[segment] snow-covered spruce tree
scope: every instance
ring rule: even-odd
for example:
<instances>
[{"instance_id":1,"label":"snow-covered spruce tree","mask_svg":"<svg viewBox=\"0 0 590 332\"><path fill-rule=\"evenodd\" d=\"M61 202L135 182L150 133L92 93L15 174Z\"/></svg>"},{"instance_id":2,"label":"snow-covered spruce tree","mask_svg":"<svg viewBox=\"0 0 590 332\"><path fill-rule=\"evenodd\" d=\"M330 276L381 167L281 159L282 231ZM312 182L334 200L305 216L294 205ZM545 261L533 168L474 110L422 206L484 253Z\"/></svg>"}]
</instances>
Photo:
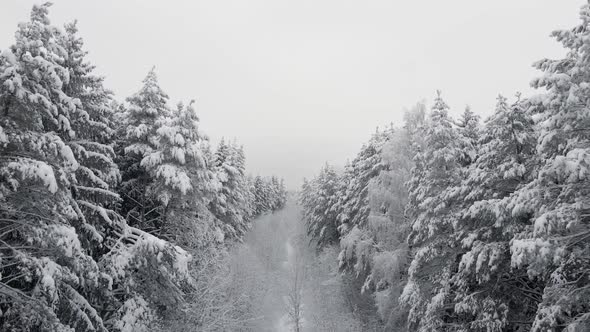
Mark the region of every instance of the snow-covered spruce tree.
<instances>
[{"instance_id":1,"label":"snow-covered spruce tree","mask_svg":"<svg viewBox=\"0 0 590 332\"><path fill-rule=\"evenodd\" d=\"M127 227L109 253L102 257L99 263L102 270L106 272L112 279L112 291L117 299L104 309L106 313L105 321L110 330L123 332L150 331L158 318L176 310L184 300L184 290L189 288L194 282L189 269L189 263L192 258L190 254L181 248L134 227Z\"/></svg>"},{"instance_id":2,"label":"snow-covered spruce tree","mask_svg":"<svg viewBox=\"0 0 590 332\"><path fill-rule=\"evenodd\" d=\"M461 161L462 165L466 166L472 163L475 159L477 154L478 142L480 135L480 117L472 111L470 107L467 106L457 122L457 126L459 127L459 133L465 138L461 141L464 145L462 148L464 152Z\"/></svg>"},{"instance_id":3,"label":"snow-covered spruce tree","mask_svg":"<svg viewBox=\"0 0 590 332\"><path fill-rule=\"evenodd\" d=\"M280 209L282 204L281 199L281 193L280 182L278 178L276 176L272 175L270 178L270 183L269 181L270 188L269 188L271 195L271 207L272 211Z\"/></svg>"},{"instance_id":4,"label":"snow-covered spruce tree","mask_svg":"<svg viewBox=\"0 0 590 332\"><path fill-rule=\"evenodd\" d=\"M276 188L277 195L275 201L276 201L275 210L279 210L284 208L287 202L288 196L288 192L286 187L285 180L282 178L275 177L276 179Z\"/></svg>"},{"instance_id":5,"label":"snow-covered spruce tree","mask_svg":"<svg viewBox=\"0 0 590 332\"><path fill-rule=\"evenodd\" d=\"M256 176L253 183L254 189L254 215L260 215L266 212L272 211L272 196L270 184L266 179L260 176Z\"/></svg>"},{"instance_id":6,"label":"snow-covered spruce tree","mask_svg":"<svg viewBox=\"0 0 590 332\"><path fill-rule=\"evenodd\" d=\"M425 142L423 151L418 153L414 159L415 163L409 184L409 197L408 214L412 221L412 229L408 239L413 252L413 258L408 269L408 281L400 298L409 308L408 324L412 330L427 331L445 329L448 317L453 315L453 308L450 279L460 249L453 236L453 226L456 221L458 206L457 197L457 189L460 184L462 172L460 159L463 154L461 137L448 114L448 107L443 100L439 91L430 114L430 120L425 131Z\"/></svg>"},{"instance_id":7,"label":"snow-covered spruce tree","mask_svg":"<svg viewBox=\"0 0 590 332\"><path fill-rule=\"evenodd\" d=\"M253 208L252 203L253 191L251 186L251 182L249 178L246 174L246 159L243 145L238 146L235 142L231 145L235 149L234 158L235 167L242 176L236 178L236 191L238 191L240 195L239 199L242 205L240 208L246 222L249 223L253 215ZM286 201L286 190L283 195Z\"/></svg>"},{"instance_id":8,"label":"snow-covered spruce tree","mask_svg":"<svg viewBox=\"0 0 590 332\"><path fill-rule=\"evenodd\" d=\"M272 175L271 178L271 183L273 194L273 211L280 210L285 206L286 200L286 190L284 182L284 179L280 179L276 176Z\"/></svg>"},{"instance_id":9,"label":"snow-covered spruce tree","mask_svg":"<svg viewBox=\"0 0 590 332\"><path fill-rule=\"evenodd\" d=\"M159 221L157 225L158 233L175 243L187 248L197 248L207 246L213 232L212 217L206 208L214 192L218 190L219 184L206 159L206 155L204 151L208 149L208 139L200 130L197 116L192 102L186 106L179 104L175 112L169 117L161 118L155 122L157 127L153 141L154 147L150 152L146 153L140 163L140 167L144 168L151 180L146 189L147 196L156 198L161 207Z\"/></svg>"},{"instance_id":10,"label":"snow-covered spruce tree","mask_svg":"<svg viewBox=\"0 0 590 332\"><path fill-rule=\"evenodd\" d=\"M531 100L538 124L539 135L537 150L542 161L537 177L528 185L519 189L509 207L514 216L529 217L530 221L525 230L517 234L511 242L512 266L516 268L526 268L530 280L541 280L545 283L542 298L532 324L531 331L542 331L566 329L573 331L590 329L590 162L590 72L589 45L590 4L585 4L580 11L581 24L570 30L557 31L552 34L568 51L566 58L555 60L544 59L536 63L536 67L544 72L543 76L533 81L533 87L544 88L547 92Z\"/></svg>"},{"instance_id":11,"label":"snow-covered spruce tree","mask_svg":"<svg viewBox=\"0 0 590 332\"><path fill-rule=\"evenodd\" d=\"M494 331L517 330L529 327L526 323L535 312L542 290L538 282L528 280L525 270L512 267L510 261L510 243L515 234L523 230L528 219L512 215L506 208L506 203L509 202L513 193L533 178L538 161L535 156L535 148L536 138L533 121L526 110L528 102L519 99L513 105L509 105L503 96L499 96L495 112L485 123L479 143L477 160L466 170L467 178L463 181L460 195L465 203L464 209L454 226L456 241L460 242L463 251L458 269L451 278L452 287L456 303L454 309L457 316L454 322L457 328L472 331Z\"/></svg>"},{"instance_id":12,"label":"snow-covered spruce tree","mask_svg":"<svg viewBox=\"0 0 590 332\"><path fill-rule=\"evenodd\" d=\"M160 87L153 67L144 80L141 89L127 100L129 104L125 109L125 140L119 143L124 146L124 156L120 156L119 165L122 172L122 181L119 191L123 199L121 212L129 224L148 231L157 233L162 228L163 207L158 200L148 189L152 180L146 169L141 164L143 158L157 151L158 136L156 132L158 128L158 122L173 113L167 105L168 96Z\"/></svg>"},{"instance_id":13,"label":"snow-covered spruce tree","mask_svg":"<svg viewBox=\"0 0 590 332\"><path fill-rule=\"evenodd\" d=\"M423 151L424 145L424 132L426 128L427 118L427 108L424 102L422 101L416 104L412 109L404 113L404 124L403 128L406 132L409 140L408 144L413 156L417 153Z\"/></svg>"},{"instance_id":14,"label":"snow-covered spruce tree","mask_svg":"<svg viewBox=\"0 0 590 332\"><path fill-rule=\"evenodd\" d=\"M287 196L286 188L282 179L280 181L276 176L266 177L257 176L253 179L250 179L251 185L252 198L251 209L253 216L257 216L269 212L275 211L283 208L286 202Z\"/></svg>"},{"instance_id":15,"label":"snow-covered spruce tree","mask_svg":"<svg viewBox=\"0 0 590 332\"><path fill-rule=\"evenodd\" d=\"M103 86L103 78L93 74L94 66L85 60L87 52L83 50L83 40L77 35L78 31L75 22L65 26L65 33L60 40L60 44L65 51L66 55L63 67L69 71L69 81L63 85L63 89L66 94L80 101L80 110L70 124L76 135L66 140L80 166L76 169L76 182L72 187L72 191L84 218L78 227L82 233L88 234L83 238L84 246L89 249L95 258L106 252L108 246L102 245L106 235L110 241L113 236L112 231L120 231L125 227L124 220L115 210L115 206L120 200L119 195L112 190L120 180L120 174L117 166L114 161L115 155L112 145L114 133L113 123L114 115L112 93Z\"/></svg>"},{"instance_id":16,"label":"snow-covered spruce tree","mask_svg":"<svg viewBox=\"0 0 590 332\"><path fill-rule=\"evenodd\" d=\"M119 189L123 202L121 211L126 218L128 223L137 227L128 226L121 230L110 250L100 261L100 267L112 277L112 287L117 299L111 305L108 324L115 331L147 331L158 317L177 307L183 300L183 289L193 281L188 268L188 264L192 257L187 251L150 233L161 233L166 219L166 205L162 203L171 199L171 190L180 188L178 182L171 183L156 194L156 187L166 182L166 174L158 174L158 167L147 169L155 164L146 164L146 160L153 162L153 154L158 152L158 148L162 147L162 158L170 158L170 151L163 147L172 149L164 134L157 131L166 121L171 112L167 105L168 97L159 87L155 73L152 69L147 76L140 91L128 99L129 107L120 106L114 116L121 122L117 132L124 134L124 139L117 140L117 150L124 153L117 157L123 172L123 181ZM178 217L178 225L185 219ZM187 213L193 212L187 208Z\"/></svg>"},{"instance_id":17,"label":"snow-covered spruce tree","mask_svg":"<svg viewBox=\"0 0 590 332\"><path fill-rule=\"evenodd\" d=\"M80 239L91 239L96 236L95 227L86 220L72 191L77 184L76 173L80 165L66 142L76 138L74 121L85 121L81 100L66 95L66 86L70 84L70 74L64 63L68 54L59 42L64 37L60 30L51 25L47 16L49 4L33 7L30 21L19 25L16 35L16 43L1 53L0 60L0 201L0 254L2 260L0 290L2 315L0 330L68 331L72 329L106 331L99 313L90 304L83 294L100 294L99 289L107 285L108 278L100 272L96 263L82 245Z\"/></svg>"},{"instance_id":18,"label":"snow-covered spruce tree","mask_svg":"<svg viewBox=\"0 0 590 332\"><path fill-rule=\"evenodd\" d=\"M377 318L375 305L377 300L379 314L384 321L391 322L390 327L403 321L403 313L395 307L401 286L397 281L402 273L407 254L404 231L400 228L394 229L390 227L393 215L403 218L404 198L396 202L397 198L389 195L401 189L389 187L396 176L393 172L386 175L389 165L384 160L383 148L399 133L392 128L382 131L377 131L363 148L351 164L347 165L343 175L338 175L328 164L323 168L318 176L304 183L300 197L304 217L310 237L324 250L334 243L340 247L339 268L344 271L343 278L346 301L362 316L364 322L373 324ZM394 157L398 147L391 146L391 166L404 163L401 158ZM396 215L395 206L399 207L402 215ZM399 180L399 185L404 186L405 180ZM396 238L398 242L390 243L391 238ZM394 311L402 313L396 318Z\"/></svg>"},{"instance_id":19,"label":"snow-covered spruce tree","mask_svg":"<svg viewBox=\"0 0 590 332\"><path fill-rule=\"evenodd\" d=\"M338 244L339 239L337 213L333 208L337 200L338 187L339 183L339 176L331 165L326 164L320 171L317 177L311 180L305 182L300 198L300 203L303 208L304 219L307 225L307 233L315 240L318 247L321 248L325 246Z\"/></svg>"},{"instance_id":20,"label":"snow-covered spruce tree","mask_svg":"<svg viewBox=\"0 0 590 332\"><path fill-rule=\"evenodd\" d=\"M368 143L364 145L359 153L345 169L339 188L340 193L338 201L333 208L338 214L338 230L341 235L341 252L339 258L341 268L352 271L361 278L365 277L370 264L371 253L374 248L374 242L366 227L370 211L369 200L369 182L378 176L383 167L381 150L391 135L391 130L381 131L377 130L372 136Z\"/></svg>"},{"instance_id":21,"label":"snow-covered spruce tree","mask_svg":"<svg viewBox=\"0 0 590 332\"><path fill-rule=\"evenodd\" d=\"M377 131L350 164L346 166L338 187L338 201L333 208L337 214L339 225L338 230L341 235L340 245L339 264L340 269L345 272L344 282L349 294L348 299L366 322L376 319L376 315L373 297L370 293L363 292L367 279L371 272L372 255L375 251L375 242L367 225L370 211L369 200L369 185L372 179L378 176L383 168L381 149L390 136L390 130L382 131Z\"/></svg>"},{"instance_id":22,"label":"snow-covered spruce tree","mask_svg":"<svg viewBox=\"0 0 590 332\"><path fill-rule=\"evenodd\" d=\"M68 55L63 65L70 73L69 83L64 85L64 92L80 100L81 111L78 117L72 120L71 125L76 133L75 137L66 141L80 164L76 172L76 183L72 188L73 195L84 218L82 223L73 224L80 229L82 244L100 263L100 269L108 276L109 284L114 286L114 291L108 287L100 287L101 294L87 294L93 305L100 313L107 313L111 310L117 310L117 315L110 317L106 324L109 329L139 328L138 324L129 324L125 319L134 314L131 310L147 313L151 303L145 302L146 307L141 307L142 300L129 293L129 289L121 290L122 283L116 279L125 271L123 267L116 268L104 263L111 262L111 258L126 254L128 260L145 260L146 255L166 255L171 265L186 259L186 254L175 249L169 244L162 243L157 247L150 247L149 242L156 240L136 229L127 227L125 220L114 209L120 198L112 189L120 179L118 168L113 160L115 155L112 145L114 132L113 125L115 103L111 100L111 94L102 84L103 79L92 74L93 66L86 62L84 58L86 54L82 49L83 41L77 34L76 23L66 25L66 33L60 42ZM175 279L167 273L160 276L169 281ZM143 323L148 324L151 319L145 314ZM132 302L136 306L128 306ZM173 273L177 270L172 268Z\"/></svg>"},{"instance_id":23,"label":"snow-covered spruce tree","mask_svg":"<svg viewBox=\"0 0 590 332\"><path fill-rule=\"evenodd\" d=\"M287 203L289 193L288 192L285 182L284 178L279 179L279 191L278 189L279 195L278 199L279 205L279 209L280 209L284 208Z\"/></svg>"},{"instance_id":24,"label":"snow-covered spruce tree","mask_svg":"<svg viewBox=\"0 0 590 332\"><path fill-rule=\"evenodd\" d=\"M382 168L381 157L381 149L383 145L388 139L389 131L381 131L377 129L368 142L363 146L358 154L346 168L343 175L343 196L339 203L339 220L343 228L343 233L351 229L355 226L360 226L366 224L369 211L368 207L367 188L369 181L373 178L377 176Z\"/></svg>"},{"instance_id":25,"label":"snow-covered spruce tree","mask_svg":"<svg viewBox=\"0 0 590 332\"><path fill-rule=\"evenodd\" d=\"M249 217L252 218L256 216L256 209L255 186L255 178L250 174L248 174L245 179L245 185L247 189L246 192L246 203L248 207L248 209L250 213Z\"/></svg>"},{"instance_id":26,"label":"snow-covered spruce tree","mask_svg":"<svg viewBox=\"0 0 590 332\"><path fill-rule=\"evenodd\" d=\"M221 187L209 205L212 212L221 223L223 231L227 238L241 239L249 226L249 220L251 213L248 201L248 188L245 176L245 161L243 149L235 143L227 143L222 138L215 153L213 164L215 173L221 184Z\"/></svg>"},{"instance_id":27,"label":"snow-covered spruce tree","mask_svg":"<svg viewBox=\"0 0 590 332\"><path fill-rule=\"evenodd\" d=\"M113 249L102 261L104 267L113 277L116 290L121 290L125 295L121 297L122 306L118 309L109 322L115 329L123 331L135 331L153 328L156 320L161 324L163 318L170 319L185 302L184 297L188 291L191 296L198 286L195 282L207 268L211 268L209 261L216 256L217 243L223 240L222 232L216 228L214 218L207 208L214 192L219 191L219 184L209 165L210 153L208 139L200 130L198 120L192 102L188 105L179 104L176 110L171 112L166 105L167 98L158 86L153 70L144 81L145 85L139 93L129 99L130 105L125 115L128 123L126 139L118 144L127 144L122 164L127 168L127 177L123 187L133 189L136 199L127 195L128 218L130 223L136 223L141 228L128 227ZM169 241L151 235L145 230L154 232ZM146 223L140 223L142 214Z\"/></svg>"}]
</instances>

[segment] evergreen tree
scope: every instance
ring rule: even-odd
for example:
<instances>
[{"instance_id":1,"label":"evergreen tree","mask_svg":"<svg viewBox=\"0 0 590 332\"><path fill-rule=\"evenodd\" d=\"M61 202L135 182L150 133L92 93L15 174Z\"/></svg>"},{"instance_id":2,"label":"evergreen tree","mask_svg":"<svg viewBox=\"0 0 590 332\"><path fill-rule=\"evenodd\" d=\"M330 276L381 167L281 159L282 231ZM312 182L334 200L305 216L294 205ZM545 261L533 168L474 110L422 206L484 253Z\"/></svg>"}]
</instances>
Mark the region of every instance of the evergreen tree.
<instances>
[{"instance_id":1,"label":"evergreen tree","mask_svg":"<svg viewBox=\"0 0 590 332\"><path fill-rule=\"evenodd\" d=\"M449 281L459 249L453 239L453 227L456 217L456 189L460 183L462 171L459 160L463 152L460 142L460 136L448 114L448 108L439 90L430 114L430 121L425 133L425 148L415 158L416 164L412 172L412 177L409 183L409 214L412 219L412 229L408 239L414 253L408 272L409 279L400 298L409 308L409 323L412 328L421 331L445 329L446 316L453 315Z\"/></svg>"},{"instance_id":2,"label":"evergreen tree","mask_svg":"<svg viewBox=\"0 0 590 332\"><path fill-rule=\"evenodd\" d=\"M234 194L236 197L235 201L239 208L240 212L243 216L245 222L249 223L252 215L251 198L250 200L251 193L249 181L246 174L246 159L243 146L238 146L235 142L232 144L234 151L234 166L239 175L235 179L235 187Z\"/></svg>"},{"instance_id":3,"label":"evergreen tree","mask_svg":"<svg viewBox=\"0 0 590 332\"><path fill-rule=\"evenodd\" d=\"M539 135L537 150L543 160L537 176L531 183L518 191L509 207L514 215L531 220L525 229L517 235L511 243L512 266L526 268L530 278L543 280L545 284L542 298L532 325L532 331L544 331L564 328L570 330L584 330L590 328L590 307L587 302L590 296L590 243L587 238L590 233L589 219L590 203L589 169L590 159L590 110L588 106L590 99L588 80L590 73L589 47L586 41L590 35L590 4L585 4L580 13L581 24L570 30L557 31L552 34L569 51L564 59L539 61L534 65L545 74L533 82L534 87L547 89L546 94L532 100L532 111L537 113Z\"/></svg>"},{"instance_id":4,"label":"evergreen tree","mask_svg":"<svg viewBox=\"0 0 590 332\"><path fill-rule=\"evenodd\" d=\"M210 217L206 208L213 194L217 190L219 185L208 165L205 152L208 148L208 138L200 132L197 116L192 102L186 106L179 104L176 111L169 117L165 117L156 121L156 131L153 140L153 149L145 154L139 165L147 172L151 181L146 189L147 197L155 197L161 206L159 224L155 225L159 234L173 241L174 243L193 248L201 246L207 238L207 226L197 221L210 222ZM204 227L199 230L198 226Z\"/></svg>"},{"instance_id":5,"label":"evergreen tree","mask_svg":"<svg viewBox=\"0 0 590 332\"><path fill-rule=\"evenodd\" d=\"M377 130L368 143L364 145L359 153L351 163L347 166L341 179L340 192L339 199L334 208L338 213L339 231L345 237L353 228L365 226L369 217L368 190L369 182L378 175L383 168L383 164L381 158L381 150L388 138L390 133L387 131L381 131ZM343 266L350 263L342 259L341 264ZM353 244L356 241L348 241Z\"/></svg>"},{"instance_id":6,"label":"evergreen tree","mask_svg":"<svg viewBox=\"0 0 590 332\"><path fill-rule=\"evenodd\" d=\"M255 215L260 215L264 213L272 210L271 196L269 183L265 179L260 176L256 176L254 179L254 208Z\"/></svg>"},{"instance_id":7,"label":"evergreen tree","mask_svg":"<svg viewBox=\"0 0 590 332\"><path fill-rule=\"evenodd\" d=\"M288 192L287 188L285 184L285 180L282 178L281 177L279 184L279 199L278 197L279 203L279 209L283 208L286 205L288 197Z\"/></svg>"},{"instance_id":8,"label":"evergreen tree","mask_svg":"<svg viewBox=\"0 0 590 332\"><path fill-rule=\"evenodd\" d=\"M519 269L512 269L510 261L510 242L516 234L523 229L526 219L512 217L510 211L505 211L506 203L517 189L531 180L536 167L535 146L536 138L532 120L526 109L527 101L518 100L511 107L503 96L499 96L495 112L485 123L479 143L479 154L476 161L468 169L468 176L463 182L461 196L466 203L460 218L454 226L456 236L464 251L456 273L451 279L455 292L455 311L463 318L455 322L465 329L475 331L492 331L517 330L524 327L521 322L526 322L535 311L539 300L535 292L541 292L538 283L527 280L526 273Z\"/></svg>"},{"instance_id":9,"label":"evergreen tree","mask_svg":"<svg viewBox=\"0 0 590 332\"><path fill-rule=\"evenodd\" d=\"M390 138L381 151L384 168L377 177L372 180L369 185L369 205L370 211L367 228L375 244L371 259L370 273L366 279L363 291L370 291L374 294L377 310L387 330L404 331L406 327L407 311L400 303L399 298L407 279L406 272L409 261L409 247L406 241L411 226L406 217L404 212L408 199L408 192L406 184L410 177L414 152L410 143L413 139L410 132L406 129L398 129L392 133ZM419 104L411 112L420 112L423 106ZM406 127L413 126L407 122Z\"/></svg>"},{"instance_id":10,"label":"evergreen tree","mask_svg":"<svg viewBox=\"0 0 590 332\"><path fill-rule=\"evenodd\" d=\"M112 235L113 230L120 230L125 227L123 218L113 210L121 198L113 190L120 180L120 174L117 166L114 161L115 153L111 144L114 134L113 124L112 95L103 85L103 78L93 74L94 66L85 60L87 52L83 50L83 40L79 37L76 22L66 25L65 34L61 40L61 44L67 55L63 67L69 71L69 79L62 89L73 98L80 100L79 111L76 118L72 119L71 126L77 135L67 140L67 144L72 150L79 165L76 172L76 182L72 187L73 195L76 200L84 218L80 226L80 232L88 234L84 239L89 241L93 244L87 247L98 254L104 253L107 246L101 245L106 235Z\"/></svg>"},{"instance_id":11,"label":"evergreen tree","mask_svg":"<svg viewBox=\"0 0 590 332\"><path fill-rule=\"evenodd\" d=\"M94 240L100 240L94 226L86 220L72 192L77 184L76 173L80 165L67 143L76 137L74 121L85 121L82 102L65 94L71 78L63 61L69 56L59 42L63 37L58 29L51 25L47 16L49 4L33 7L30 21L19 25L15 44L1 53L0 61L0 102L2 109L0 120L0 225L3 231L0 237L0 249L2 256L0 301L3 315L0 325L1 330L18 330L65 331L76 325L80 329L105 331L103 320L82 294L99 293L98 289L108 282L108 277L101 273L96 263L82 245L80 238L90 238L77 232L91 232Z\"/></svg>"},{"instance_id":12,"label":"evergreen tree","mask_svg":"<svg viewBox=\"0 0 590 332\"><path fill-rule=\"evenodd\" d=\"M134 227L127 227L106 255L101 258L100 263L101 270L105 271L111 279L109 287L116 296L116 301L104 304L108 319L106 321L110 330L123 332L140 331L148 331L157 319L177 310L184 301L185 290L191 290L194 280L190 272L189 264L193 258L187 251L166 241Z\"/></svg>"},{"instance_id":13,"label":"evergreen tree","mask_svg":"<svg viewBox=\"0 0 590 332\"><path fill-rule=\"evenodd\" d=\"M222 138L215 154L214 164L215 172L221 183L221 187L214 200L211 201L210 208L214 215L220 220L226 236L230 238L241 239L249 226L248 221L250 213L248 204L247 189L245 179L245 170L243 149L235 144L226 144Z\"/></svg>"},{"instance_id":14,"label":"evergreen tree","mask_svg":"<svg viewBox=\"0 0 590 332\"><path fill-rule=\"evenodd\" d=\"M122 213L130 224L149 231L157 231L161 229L163 220L162 206L152 192L148 190L152 181L145 167L141 165L143 158L157 151L158 137L157 133L159 121L171 115L171 111L167 105L168 97L159 86L155 72L153 67L143 81L143 85L139 91L127 99L129 105L126 109L125 120L125 139L122 143L124 147L124 155L121 159L119 165L122 172L122 182L119 190L123 198Z\"/></svg>"},{"instance_id":15,"label":"evergreen tree","mask_svg":"<svg viewBox=\"0 0 590 332\"><path fill-rule=\"evenodd\" d=\"M333 208L337 200L339 176L334 169L330 165L326 164L320 171L319 176L308 182L306 181L300 197L300 201L303 207L305 220L307 225L307 233L317 241L318 248L328 245L337 244L339 239L337 213Z\"/></svg>"},{"instance_id":16,"label":"evergreen tree","mask_svg":"<svg viewBox=\"0 0 590 332\"><path fill-rule=\"evenodd\" d=\"M255 216L257 216L269 212L275 211L282 208L285 204L287 192L285 186L281 185L282 181L272 175L270 178L264 178L260 176L256 176L252 182L253 211Z\"/></svg>"},{"instance_id":17,"label":"evergreen tree","mask_svg":"<svg viewBox=\"0 0 590 332\"><path fill-rule=\"evenodd\" d=\"M500 95L494 114L480 128L478 117L467 108L456 123L448 116L448 107L438 94L428 121L421 121L425 112L414 112L406 116L405 139L391 133L377 159L373 153L360 154L347 168L333 196L337 202L328 211L337 211L340 224L340 264L354 274L355 280L364 279L363 292L373 292L380 316L391 330L403 330L404 310L397 305L396 285L405 285L399 300L409 309L406 329L422 331L582 331L590 328L590 287L589 194L590 110L590 86L587 82L590 75L589 40L590 4L582 8L580 25L570 30L552 33L568 51L564 59L539 61L536 65L545 75L533 81L533 87L544 89L542 94L526 99L519 98L512 106ZM330 215L321 216L326 204L318 178L304 182L301 202L307 224L322 225L330 220ZM414 165L406 187L400 184L409 165ZM404 251L412 254L405 283L405 268ZM411 223L407 246L400 239L407 231L406 217ZM406 215L398 213L407 200ZM355 291L355 283L345 286Z\"/></svg>"},{"instance_id":18,"label":"evergreen tree","mask_svg":"<svg viewBox=\"0 0 590 332\"><path fill-rule=\"evenodd\" d=\"M48 18L48 4L33 7L30 21L19 25L16 35L16 43L0 53L0 230L0 331L147 331L153 328L154 321L178 309L187 291L196 288L193 276L202 277L203 270L211 267L210 259L225 251L220 246L220 232L207 208L214 193L221 188L210 167L211 155L206 138L198 128L198 119L191 104L172 113L166 105L167 97L158 86L154 71L149 73L141 90L129 99L129 107L116 103L88 60L74 22L61 30L51 25ZM234 197L240 220L250 217L253 189L244 176L244 150L232 144L231 163L237 176L228 192L243 195L243 200ZM280 180L263 181L261 206L276 208L284 195ZM124 197L122 210L131 223L146 230L129 226L116 209L121 199L113 190L121 178L115 156L124 170L124 182L119 192ZM145 231L167 236L174 244ZM175 244L186 246L196 259L185 250Z\"/></svg>"},{"instance_id":19,"label":"evergreen tree","mask_svg":"<svg viewBox=\"0 0 590 332\"><path fill-rule=\"evenodd\" d=\"M466 106L465 110L461 115L457 124L460 134L464 137L461 141L463 144L462 148L464 151L461 161L462 165L466 166L474 162L477 154L478 142L480 135L480 117L472 111L470 107Z\"/></svg>"}]
</instances>

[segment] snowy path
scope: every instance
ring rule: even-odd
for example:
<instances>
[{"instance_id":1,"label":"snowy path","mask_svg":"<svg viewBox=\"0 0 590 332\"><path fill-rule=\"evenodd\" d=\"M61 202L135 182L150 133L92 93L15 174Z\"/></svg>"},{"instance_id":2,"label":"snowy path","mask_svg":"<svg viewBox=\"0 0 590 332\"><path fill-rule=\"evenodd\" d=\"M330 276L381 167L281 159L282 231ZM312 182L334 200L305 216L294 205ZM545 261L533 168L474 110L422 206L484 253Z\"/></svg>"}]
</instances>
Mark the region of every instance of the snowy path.
<instances>
[{"instance_id":1,"label":"snowy path","mask_svg":"<svg viewBox=\"0 0 590 332\"><path fill-rule=\"evenodd\" d=\"M232 250L232 273L236 278L236 287L241 295L249 298L248 315L254 318L239 331L285 332L330 331L344 332L349 331L370 331L361 325L357 317L350 310L350 296L357 296L345 292L337 265L338 248L328 248L318 255L315 248L309 246L309 239L305 234L305 226L301 219L300 208L291 200L284 209L257 219L241 244Z\"/></svg>"},{"instance_id":2,"label":"snowy path","mask_svg":"<svg viewBox=\"0 0 590 332\"><path fill-rule=\"evenodd\" d=\"M253 227L246 236L244 242L233 252L234 260L233 268L235 273L245 278L244 292L252 299L252 315L258 318L252 327L244 330L269 331L295 331L292 316L288 314L300 311L302 296L301 292L305 276L303 272L303 255L299 253L300 243L303 236L303 225L300 219L300 211L298 206L290 201L283 210L261 217L254 221Z\"/></svg>"}]
</instances>

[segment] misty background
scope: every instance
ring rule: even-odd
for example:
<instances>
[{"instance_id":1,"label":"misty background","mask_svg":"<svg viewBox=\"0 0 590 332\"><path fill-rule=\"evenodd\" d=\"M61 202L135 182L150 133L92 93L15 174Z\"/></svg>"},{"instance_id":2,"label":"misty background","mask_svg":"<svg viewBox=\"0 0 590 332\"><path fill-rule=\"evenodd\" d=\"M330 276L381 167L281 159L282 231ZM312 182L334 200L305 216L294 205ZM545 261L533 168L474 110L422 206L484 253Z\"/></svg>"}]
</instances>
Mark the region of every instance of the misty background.
<instances>
[{"instance_id":1,"label":"misty background","mask_svg":"<svg viewBox=\"0 0 590 332\"><path fill-rule=\"evenodd\" d=\"M76 19L92 62L97 64L97 72L106 76L106 86L114 91L119 101L139 89L142 80L152 66L156 66L161 85L174 102L195 99L203 128L210 136L214 146L223 134L245 145L249 172L284 176L290 189L297 189L303 177L310 177L326 161L341 166L341 161L352 158L377 126L400 123L404 109L425 98L429 102L440 88L453 113L460 113L468 103L475 112L484 116L492 112L498 92L511 97L515 91L529 92L528 82L538 74L530 65L541 57L560 57L564 52L558 43L546 36L555 29L568 28L577 22L577 11L584 0L519 0L475 1L471 0L377 1L310 0L290 1L275 0L157 1L101 1L55 0L51 12L51 21L58 24ZM0 4L0 49L13 43L16 23L27 20L32 5L41 1L2 0Z\"/></svg>"}]
</instances>

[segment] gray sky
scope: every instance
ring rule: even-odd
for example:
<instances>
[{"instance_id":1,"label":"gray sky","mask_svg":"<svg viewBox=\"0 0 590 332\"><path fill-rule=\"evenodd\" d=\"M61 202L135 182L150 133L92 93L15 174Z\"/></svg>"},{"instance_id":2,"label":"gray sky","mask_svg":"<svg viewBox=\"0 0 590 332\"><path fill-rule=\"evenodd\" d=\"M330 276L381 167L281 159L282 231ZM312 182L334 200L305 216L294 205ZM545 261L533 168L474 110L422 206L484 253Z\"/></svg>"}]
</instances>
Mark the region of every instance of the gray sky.
<instances>
[{"instance_id":1,"label":"gray sky","mask_svg":"<svg viewBox=\"0 0 590 332\"><path fill-rule=\"evenodd\" d=\"M529 92L528 83L537 73L530 65L539 58L563 56L562 48L547 35L554 29L571 27L578 22L578 10L585 0L429 0L413 1L391 0L253 0L165 1L129 0L54 0L50 18L57 25L76 19L90 57L120 100L137 90L151 65L156 65L161 84L174 101L196 99L203 128L215 142L222 136L235 138L245 146L249 171L255 174L274 174L285 177L291 189L298 187L302 178L314 175L325 161L338 165L353 157L377 126L400 122L405 108L424 98L431 100L438 88L456 114L468 103L476 113L486 115L492 112L498 92L512 97L515 91ZM0 49L12 44L17 23L28 19L31 6L41 1L17 0L0 0Z\"/></svg>"}]
</instances>

